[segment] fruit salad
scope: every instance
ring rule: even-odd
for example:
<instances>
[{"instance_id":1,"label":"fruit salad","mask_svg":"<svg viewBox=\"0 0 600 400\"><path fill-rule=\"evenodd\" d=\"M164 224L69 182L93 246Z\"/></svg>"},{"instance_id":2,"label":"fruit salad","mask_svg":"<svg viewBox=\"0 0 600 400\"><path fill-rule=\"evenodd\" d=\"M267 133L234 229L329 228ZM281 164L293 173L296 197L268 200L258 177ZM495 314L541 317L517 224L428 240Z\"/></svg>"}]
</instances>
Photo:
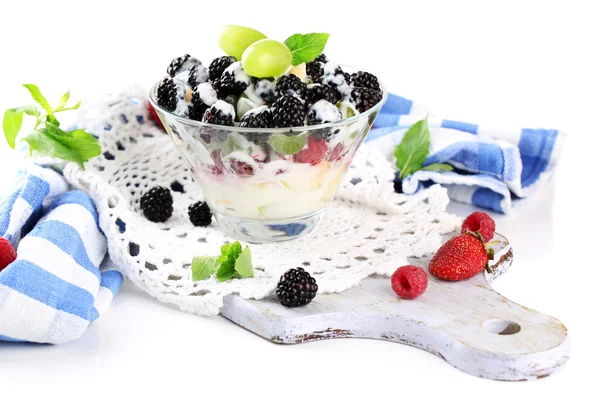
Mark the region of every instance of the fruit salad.
<instances>
[{"instance_id":1,"label":"fruit salad","mask_svg":"<svg viewBox=\"0 0 600 400\"><path fill-rule=\"evenodd\" d=\"M323 52L328 34L293 35L284 43L271 39L253 29L229 25L222 32L218 45L227 53L205 64L189 54L173 59L167 69L167 75L152 89L151 98L163 123L190 166L195 179L202 187L206 201L218 219L222 216L262 220L287 220L320 212L331 202L355 153L367 134L384 100L385 93L376 76L364 71L351 71L330 60Z\"/></svg>"}]
</instances>

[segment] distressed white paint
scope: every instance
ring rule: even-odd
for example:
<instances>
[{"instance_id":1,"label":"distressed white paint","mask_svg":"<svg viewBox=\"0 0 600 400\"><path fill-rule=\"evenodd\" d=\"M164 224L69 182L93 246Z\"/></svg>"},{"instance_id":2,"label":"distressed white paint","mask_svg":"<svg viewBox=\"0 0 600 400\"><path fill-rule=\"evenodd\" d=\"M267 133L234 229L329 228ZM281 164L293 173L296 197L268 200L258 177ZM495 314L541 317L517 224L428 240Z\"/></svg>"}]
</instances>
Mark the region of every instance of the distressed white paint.
<instances>
[{"instance_id":1,"label":"distressed white paint","mask_svg":"<svg viewBox=\"0 0 600 400\"><path fill-rule=\"evenodd\" d=\"M379 276L367 278L358 286L339 294L318 295L309 306L291 309L281 306L274 297L259 301L243 299L236 295L227 295L221 314L243 327L275 343L290 344L332 338L367 338L394 341L426 350L444 359L456 368L480 377L498 380L527 380L541 378L558 371L568 359L567 329L556 319L521 306L503 297L490 287L489 282L506 270L512 261L512 251L506 239L498 235L501 242L496 247L496 258L490 262L491 270L462 282L444 282L430 277L428 290L416 300L404 300L396 296L389 283L389 278ZM512 321L520 325L520 331L513 334L498 334L506 325L505 321ZM416 265L426 267L429 259L413 260Z\"/></svg>"}]
</instances>

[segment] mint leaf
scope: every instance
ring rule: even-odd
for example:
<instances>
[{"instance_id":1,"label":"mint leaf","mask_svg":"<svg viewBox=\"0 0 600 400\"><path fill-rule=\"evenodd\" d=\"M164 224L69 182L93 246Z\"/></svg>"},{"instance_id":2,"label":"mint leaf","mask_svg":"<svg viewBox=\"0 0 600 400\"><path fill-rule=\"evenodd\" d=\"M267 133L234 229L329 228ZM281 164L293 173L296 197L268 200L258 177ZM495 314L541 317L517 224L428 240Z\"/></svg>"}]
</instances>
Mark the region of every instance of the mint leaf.
<instances>
[{"instance_id":1,"label":"mint leaf","mask_svg":"<svg viewBox=\"0 0 600 400\"><path fill-rule=\"evenodd\" d=\"M442 170L447 171L451 171L454 169L451 165L447 164L438 163L434 163L422 168L422 170L427 171L440 171Z\"/></svg>"},{"instance_id":2,"label":"mint leaf","mask_svg":"<svg viewBox=\"0 0 600 400\"><path fill-rule=\"evenodd\" d=\"M268 142L271 147L277 152L281 154L289 155L293 155L299 152L305 146L307 139L306 133L294 136L288 136L284 134L274 134L269 137Z\"/></svg>"},{"instance_id":3,"label":"mint leaf","mask_svg":"<svg viewBox=\"0 0 600 400\"><path fill-rule=\"evenodd\" d=\"M221 256L218 261L220 265L216 275L217 278L220 282L224 282L232 279L235 273L235 259L225 256Z\"/></svg>"},{"instance_id":4,"label":"mint leaf","mask_svg":"<svg viewBox=\"0 0 600 400\"><path fill-rule=\"evenodd\" d=\"M290 50L293 58L292 62L294 66L301 64L304 62L307 63L312 61L323 52L329 37L329 34L325 33L312 33L308 34L295 34L286 39L284 43Z\"/></svg>"},{"instance_id":5,"label":"mint leaf","mask_svg":"<svg viewBox=\"0 0 600 400\"><path fill-rule=\"evenodd\" d=\"M32 97L37 103L41 105L44 110L49 114L51 115L53 112L52 108L47 100L41 93L39 89L36 85L30 84L28 84L22 85L27 88L29 91Z\"/></svg>"},{"instance_id":6,"label":"mint leaf","mask_svg":"<svg viewBox=\"0 0 600 400\"><path fill-rule=\"evenodd\" d=\"M55 111L63 109L63 108L66 104L70 98L70 91L67 91L60 99L57 107Z\"/></svg>"},{"instance_id":7,"label":"mint leaf","mask_svg":"<svg viewBox=\"0 0 600 400\"><path fill-rule=\"evenodd\" d=\"M427 120L426 118L415 123L408 129L399 145L395 149L394 154L396 158L396 165L400 171L399 176L401 180L419 170L429 154L430 136Z\"/></svg>"},{"instance_id":8,"label":"mint leaf","mask_svg":"<svg viewBox=\"0 0 600 400\"><path fill-rule=\"evenodd\" d=\"M47 124L47 128L35 130L29 133L24 139L29 145L30 149L54 158L58 158L69 161L76 162L84 170L83 163L89 159L97 156L101 153L101 149L97 139L83 131L79 130L68 133L53 125Z\"/></svg>"},{"instance_id":9,"label":"mint leaf","mask_svg":"<svg viewBox=\"0 0 600 400\"><path fill-rule=\"evenodd\" d=\"M39 109L35 106L26 106L7 110L4 114L2 127L8 144L13 150L15 147L15 142L22 125L23 115L24 114L36 117L40 115Z\"/></svg>"},{"instance_id":10,"label":"mint leaf","mask_svg":"<svg viewBox=\"0 0 600 400\"><path fill-rule=\"evenodd\" d=\"M254 276L251 251L249 247L246 247L240 254L235 263L235 269L242 277L246 277L250 278Z\"/></svg>"},{"instance_id":11,"label":"mint leaf","mask_svg":"<svg viewBox=\"0 0 600 400\"><path fill-rule=\"evenodd\" d=\"M195 281L206 280L216 272L220 266L218 262L218 257L205 257L194 257L192 263L191 267L192 271L192 280Z\"/></svg>"}]
</instances>

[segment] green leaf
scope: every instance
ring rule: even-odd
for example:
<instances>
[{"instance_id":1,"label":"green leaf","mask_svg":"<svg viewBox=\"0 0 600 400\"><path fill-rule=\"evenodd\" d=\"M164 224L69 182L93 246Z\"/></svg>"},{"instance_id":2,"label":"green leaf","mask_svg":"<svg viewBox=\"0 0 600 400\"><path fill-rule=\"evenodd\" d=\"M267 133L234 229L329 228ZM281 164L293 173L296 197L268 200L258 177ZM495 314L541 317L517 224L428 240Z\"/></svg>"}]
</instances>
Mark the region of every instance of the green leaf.
<instances>
[{"instance_id":1,"label":"green leaf","mask_svg":"<svg viewBox=\"0 0 600 400\"><path fill-rule=\"evenodd\" d=\"M252 278L254 275L251 252L249 247L246 247L240 254L235 263L235 270L243 277Z\"/></svg>"},{"instance_id":2,"label":"green leaf","mask_svg":"<svg viewBox=\"0 0 600 400\"><path fill-rule=\"evenodd\" d=\"M426 118L415 123L408 129L399 145L395 149L394 154L396 158L396 165L400 171L399 176L403 179L419 170L429 154L430 136L427 120Z\"/></svg>"},{"instance_id":3,"label":"green leaf","mask_svg":"<svg viewBox=\"0 0 600 400\"><path fill-rule=\"evenodd\" d=\"M67 103L70 98L70 91L67 91L60 99L57 107L55 111L58 110L62 109Z\"/></svg>"},{"instance_id":4,"label":"green leaf","mask_svg":"<svg viewBox=\"0 0 600 400\"><path fill-rule=\"evenodd\" d=\"M447 171L451 171L454 169L451 165L447 164L438 163L434 163L422 168L422 170L429 171L440 171L442 170Z\"/></svg>"},{"instance_id":5,"label":"green leaf","mask_svg":"<svg viewBox=\"0 0 600 400\"><path fill-rule=\"evenodd\" d=\"M60 126L60 122L57 120L53 114L48 114L46 117L46 122L56 126L56 127Z\"/></svg>"},{"instance_id":6,"label":"green leaf","mask_svg":"<svg viewBox=\"0 0 600 400\"><path fill-rule=\"evenodd\" d=\"M298 65L304 62L307 63L312 61L322 53L325 47L329 37L329 34L325 33L311 33L309 34L295 34L289 37L284 43L291 50L293 59L292 62L294 66Z\"/></svg>"},{"instance_id":7,"label":"green leaf","mask_svg":"<svg viewBox=\"0 0 600 400\"><path fill-rule=\"evenodd\" d=\"M15 142L22 125L23 114L39 117L40 113L39 109L35 106L32 105L6 110L3 119L3 129L7 142L11 148L15 149Z\"/></svg>"},{"instance_id":8,"label":"green leaf","mask_svg":"<svg viewBox=\"0 0 600 400\"><path fill-rule=\"evenodd\" d=\"M51 157L65 160L75 162L84 168L83 163L92 158L98 156L101 152L101 148L96 138L89 134L81 130L74 131L69 133L63 131L59 128L48 123L45 129L35 130L28 134L24 139L30 145L30 150L34 150Z\"/></svg>"},{"instance_id":9,"label":"green leaf","mask_svg":"<svg viewBox=\"0 0 600 400\"><path fill-rule=\"evenodd\" d=\"M239 257L242 252L242 247L238 240L236 242L229 244L224 244L221 249L222 256L221 254L218 261L220 264L219 270L217 272L217 279L221 282L227 281L231 279L235 276L236 272L235 266L237 258Z\"/></svg>"},{"instance_id":10,"label":"green leaf","mask_svg":"<svg viewBox=\"0 0 600 400\"><path fill-rule=\"evenodd\" d=\"M195 281L206 280L215 273L216 273L219 267L218 258L220 257L210 257L205 256L201 257L194 257L192 263L191 267L192 271L192 280Z\"/></svg>"},{"instance_id":11,"label":"green leaf","mask_svg":"<svg viewBox=\"0 0 600 400\"><path fill-rule=\"evenodd\" d=\"M49 114L52 114L53 112L52 108L47 100L41 93L39 89L36 85L30 84L28 84L22 85L27 88L29 91L32 97L37 103L41 105L44 110Z\"/></svg>"},{"instance_id":12,"label":"green leaf","mask_svg":"<svg viewBox=\"0 0 600 400\"><path fill-rule=\"evenodd\" d=\"M277 152L281 154L289 155L293 155L299 152L305 146L307 139L307 135L304 133L299 135L293 136L288 136L284 134L274 134L269 137L268 142L271 147Z\"/></svg>"}]
</instances>

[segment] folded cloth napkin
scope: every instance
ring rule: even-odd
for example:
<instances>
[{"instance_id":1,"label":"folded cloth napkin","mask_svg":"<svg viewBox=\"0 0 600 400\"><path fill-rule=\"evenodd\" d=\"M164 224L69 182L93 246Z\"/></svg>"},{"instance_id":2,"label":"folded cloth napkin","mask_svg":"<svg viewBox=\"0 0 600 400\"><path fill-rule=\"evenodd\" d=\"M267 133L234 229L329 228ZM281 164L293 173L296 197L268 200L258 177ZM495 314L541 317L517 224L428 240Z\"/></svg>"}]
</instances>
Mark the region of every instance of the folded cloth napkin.
<instances>
[{"instance_id":1,"label":"folded cloth napkin","mask_svg":"<svg viewBox=\"0 0 600 400\"><path fill-rule=\"evenodd\" d=\"M122 274L113 269L107 254L107 241L99 226L98 214L89 196L81 191L68 191L68 185L62 176L55 171L30 164L26 169L19 172L14 189L6 198L0 200L0 235L10 241L17 250L17 259L0 272L0 340L45 343L63 343L80 337L94 320L109 307L123 280Z\"/></svg>"},{"instance_id":2,"label":"folded cloth napkin","mask_svg":"<svg viewBox=\"0 0 600 400\"><path fill-rule=\"evenodd\" d=\"M430 153L423 166L435 163L448 163L454 167L455 171L419 171L404 179L402 183L403 193L411 194L434 183L439 183L446 187L451 199L508 214L512 207L512 199L527 197L550 180L554 172L566 135L558 130L546 129L499 129L461 122L437 118L423 108L400 96L389 94L388 99L377 118L366 140L373 147L383 152L390 161L394 160L393 150L400 142L407 129L414 123L428 115L428 123L431 135Z\"/></svg>"}]
</instances>

